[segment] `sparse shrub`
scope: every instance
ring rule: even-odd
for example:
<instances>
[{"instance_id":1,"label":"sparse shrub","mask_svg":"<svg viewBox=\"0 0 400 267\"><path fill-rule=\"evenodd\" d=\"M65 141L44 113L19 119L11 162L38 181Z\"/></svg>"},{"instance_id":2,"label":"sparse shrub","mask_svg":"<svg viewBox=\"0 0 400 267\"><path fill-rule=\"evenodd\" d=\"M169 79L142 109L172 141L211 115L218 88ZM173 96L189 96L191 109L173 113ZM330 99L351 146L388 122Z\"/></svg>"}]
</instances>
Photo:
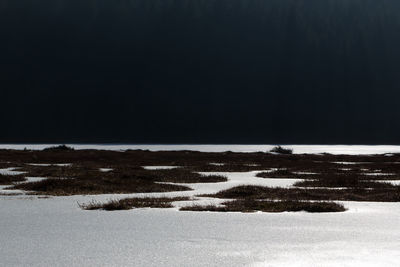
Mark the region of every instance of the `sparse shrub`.
<instances>
[{"instance_id":1,"label":"sparse shrub","mask_svg":"<svg viewBox=\"0 0 400 267\"><path fill-rule=\"evenodd\" d=\"M62 145L56 146L44 148L43 151L72 151L75 149L72 147L70 147L64 144Z\"/></svg>"},{"instance_id":2,"label":"sparse shrub","mask_svg":"<svg viewBox=\"0 0 400 267\"><path fill-rule=\"evenodd\" d=\"M280 146L277 146L271 149L270 152L274 153L283 154L293 154L293 150L288 148L283 148L283 147L279 145Z\"/></svg>"}]
</instances>

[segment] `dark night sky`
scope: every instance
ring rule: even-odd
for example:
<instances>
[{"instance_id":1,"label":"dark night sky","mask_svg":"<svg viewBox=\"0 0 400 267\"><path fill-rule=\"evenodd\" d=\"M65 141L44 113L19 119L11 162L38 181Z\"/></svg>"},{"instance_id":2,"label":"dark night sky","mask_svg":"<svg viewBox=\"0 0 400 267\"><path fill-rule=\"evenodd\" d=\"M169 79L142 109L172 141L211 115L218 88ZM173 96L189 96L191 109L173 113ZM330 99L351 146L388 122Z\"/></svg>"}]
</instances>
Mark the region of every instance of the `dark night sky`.
<instances>
[{"instance_id":1,"label":"dark night sky","mask_svg":"<svg viewBox=\"0 0 400 267\"><path fill-rule=\"evenodd\" d=\"M1 121L0 142L107 142L160 143L309 143L400 144L400 1L396 0L109 0L0 0L0 86L1 94L0 117Z\"/></svg>"}]
</instances>

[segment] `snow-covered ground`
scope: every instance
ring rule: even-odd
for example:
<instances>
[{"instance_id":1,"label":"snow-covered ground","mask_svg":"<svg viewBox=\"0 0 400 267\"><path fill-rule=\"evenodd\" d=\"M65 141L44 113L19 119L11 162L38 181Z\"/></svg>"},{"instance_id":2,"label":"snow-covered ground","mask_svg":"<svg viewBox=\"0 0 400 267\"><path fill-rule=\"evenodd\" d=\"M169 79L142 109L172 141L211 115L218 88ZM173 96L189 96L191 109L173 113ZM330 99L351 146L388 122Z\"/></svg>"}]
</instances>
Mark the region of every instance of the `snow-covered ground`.
<instances>
[{"instance_id":1,"label":"snow-covered ground","mask_svg":"<svg viewBox=\"0 0 400 267\"><path fill-rule=\"evenodd\" d=\"M201 212L180 212L175 209L139 209L127 211L83 211L77 206L76 201L89 201L91 196L76 196L45 199L26 197L1 197L0 214L0 266L7 266L209 266L382 266L397 266L400 259L400 203L366 203L344 202L349 211L342 213L311 214L307 213L223 213Z\"/></svg>"},{"instance_id":2,"label":"snow-covered ground","mask_svg":"<svg viewBox=\"0 0 400 267\"><path fill-rule=\"evenodd\" d=\"M346 202L342 202L348 210L341 213L321 213L317 214L301 212L267 213L234 213L188 212L178 211L179 206L190 204L192 202L182 202L174 203L177 207L169 209L137 209L125 211L89 211L81 210L76 202L85 203L95 200L101 201L131 196L172 196L181 195L192 196L205 193L212 193L241 184L248 184L289 187L298 179L255 178L256 172L232 173L214 173L228 176L228 182L203 184L186 184L195 190L190 191L162 193L115 195L56 197L45 198L24 195L14 196L0 196L0 266L182 266L386 266L397 266L400 259L400 203ZM379 150L375 147L361 149L361 152L376 153L397 152L398 146ZM18 169L9 168L0 170L4 174L18 174ZM206 198L199 198L200 203L214 203L219 201ZM315 154L321 148L305 151ZM43 179L39 177L30 177L29 181ZM0 185L0 192L8 192L4 187ZM321 152L340 151L333 148ZM341 153L350 151L342 147Z\"/></svg>"},{"instance_id":3,"label":"snow-covered ground","mask_svg":"<svg viewBox=\"0 0 400 267\"><path fill-rule=\"evenodd\" d=\"M131 149L139 149L155 151L185 150L189 150L207 152L222 152L226 151L241 152L256 152L261 151L263 152L271 150L275 145L266 145L262 144L258 145L136 145L124 144L120 145L110 144L69 144L67 145L73 147L76 149L96 149L113 150L117 151ZM293 153L317 153L346 154L352 155L367 154L400 153L400 146L386 145L378 145L374 146L368 145L283 145L283 147L293 149ZM40 150L49 147L56 146L59 144L0 144L0 149L26 149Z\"/></svg>"},{"instance_id":4,"label":"snow-covered ground","mask_svg":"<svg viewBox=\"0 0 400 267\"><path fill-rule=\"evenodd\" d=\"M228 176L229 182L204 184L188 184L194 191L163 193L90 196L54 197L48 199L26 196L0 196L0 266L7 266L383 266L397 266L400 259L400 203L341 202L350 210L343 213L334 213L312 214L303 212L297 213L223 213L201 212L179 212L178 208L166 209L138 209L127 211L84 211L78 207L77 202L88 202L94 199L101 201L131 196L169 196L182 195L193 196L200 193L211 193L240 184L251 184L288 187L292 185L297 179L268 179L255 177L256 172L246 173L214 173ZM205 198L200 200L203 204L216 202ZM174 203L180 207L191 202Z\"/></svg>"}]
</instances>

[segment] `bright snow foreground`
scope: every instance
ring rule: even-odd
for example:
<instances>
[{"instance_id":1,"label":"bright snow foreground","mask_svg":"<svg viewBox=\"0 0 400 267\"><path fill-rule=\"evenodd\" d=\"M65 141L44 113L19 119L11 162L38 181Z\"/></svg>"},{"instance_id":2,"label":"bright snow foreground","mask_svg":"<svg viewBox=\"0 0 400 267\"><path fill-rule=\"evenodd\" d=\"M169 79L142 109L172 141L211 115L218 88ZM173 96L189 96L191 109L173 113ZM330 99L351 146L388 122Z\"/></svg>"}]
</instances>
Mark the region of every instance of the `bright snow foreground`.
<instances>
[{"instance_id":1,"label":"bright snow foreground","mask_svg":"<svg viewBox=\"0 0 400 267\"><path fill-rule=\"evenodd\" d=\"M76 202L87 202L93 199L104 200L118 197L114 195L94 196L56 197L49 199L25 196L2 196L0 208L0 266L7 266L260 266L397 266L400 259L400 203L377 203L343 202L349 210L342 213L328 213L314 214L301 212L295 213L223 213L201 212L181 212L176 209L138 209L127 211L85 211L80 209ZM290 186L295 180L255 178L253 173L229 173L229 183L203 184L189 184L198 192L210 192L242 183L265 184L280 186ZM191 195L193 192L167 193L161 195L187 194Z\"/></svg>"}]
</instances>

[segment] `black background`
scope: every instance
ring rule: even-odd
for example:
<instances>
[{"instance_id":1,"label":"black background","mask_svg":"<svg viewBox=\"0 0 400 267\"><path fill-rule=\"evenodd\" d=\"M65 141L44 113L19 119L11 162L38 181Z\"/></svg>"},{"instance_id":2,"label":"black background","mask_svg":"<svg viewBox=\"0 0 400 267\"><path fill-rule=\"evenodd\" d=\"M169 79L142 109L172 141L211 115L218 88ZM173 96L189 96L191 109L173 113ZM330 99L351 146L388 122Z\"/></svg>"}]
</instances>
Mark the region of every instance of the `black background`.
<instances>
[{"instance_id":1,"label":"black background","mask_svg":"<svg viewBox=\"0 0 400 267\"><path fill-rule=\"evenodd\" d=\"M398 105L400 93L400 1L396 0L114 0L0 0L0 86L1 94L0 117L1 121L0 142L107 142L160 143L309 143L400 144L400 110Z\"/></svg>"}]
</instances>

